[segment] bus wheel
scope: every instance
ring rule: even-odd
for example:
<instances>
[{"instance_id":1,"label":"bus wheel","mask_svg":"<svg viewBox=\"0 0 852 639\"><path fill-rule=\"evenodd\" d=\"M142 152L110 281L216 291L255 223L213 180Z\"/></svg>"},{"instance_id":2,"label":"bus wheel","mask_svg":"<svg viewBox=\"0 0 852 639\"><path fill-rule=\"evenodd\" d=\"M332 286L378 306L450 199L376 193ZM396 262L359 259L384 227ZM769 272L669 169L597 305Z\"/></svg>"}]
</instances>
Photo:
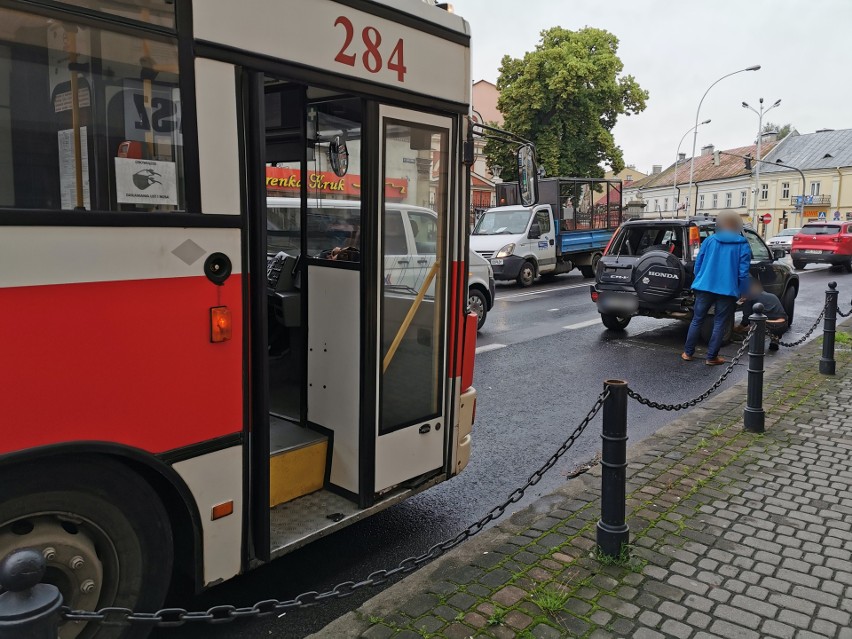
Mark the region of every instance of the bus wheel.
<instances>
[{"instance_id":1,"label":"bus wheel","mask_svg":"<svg viewBox=\"0 0 852 639\"><path fill-rule=\"evenodd\" d=\"M70 463L66 461L34 463L0 472L0 558L17 549L30 548L41 552L46 560L47 568L44 581L54 584L62 593L65 605L73 609L93 610L113 606L130 608L142 612L154 612L161 606L171 578L173 558L173 544L168 516L157 495L146 482L119 464L103 458L91 457ZM92 625L69 621L61 626L59 639L140 639L149 633L150 628L138 626L129 628Z\"/></svg>"}]
</instances>

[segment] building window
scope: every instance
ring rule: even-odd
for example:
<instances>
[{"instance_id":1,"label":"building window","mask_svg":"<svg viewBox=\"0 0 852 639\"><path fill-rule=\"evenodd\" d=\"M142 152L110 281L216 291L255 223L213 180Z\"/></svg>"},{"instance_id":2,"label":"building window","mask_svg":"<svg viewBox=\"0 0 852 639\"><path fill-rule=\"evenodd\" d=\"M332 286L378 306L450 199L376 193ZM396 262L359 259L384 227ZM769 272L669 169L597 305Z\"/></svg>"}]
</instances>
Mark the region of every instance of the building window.
<instances>
[{"instance_id":1,"label":"building window","mask_svg":"<svg viewBox=\"0 0 852 639\"><path fill-rule=\"evenodd\" d=\"M719 194L715 193L712 196L712 208L714 209L718 208L718 195Z\"/></svg>"},{"instance_id":2,"label":"building window","mask_svg":"<svg viewBox=\"0 0 852 639\"><path fill-rule=\"evenodd\" d=\"M769 189L768 184L764 183L760 185L760 200L767 200L768 198L768 191Z\"/></svg>"},{"instance_id":3,"label":"building window","mask_svg":"<svg viewBox=\"0 0 852 639\"><path fill-rule=\"evenodd\" d=\"M821 183L819 182L812 182L810 185L810 191L812 196L816 196L820 195L820 189Z\"/></svg>"},{"instance_id":4,"label":"building window","mask_svg":"<svg viewBox=\"0 0 852 639\"><path fill-rule=\"evenodd\" d=\"M700 194L699 196L699 200L698 204L699 204L698 208L700 209L704 209L705 207L705 198L704 194Z\"/></svg>"},{"instance_id":5,"label":"building window","mask_svg":"<svg viewBox=\"0 0 852 639\"><path fill-rule=\"evenodd\" d=\"M732 193L728 192L727 194L726 192L726 205L725 203L726 208L731 208L732 206Z\"/></svg>"},{"instance_id":6,"label":"building window","mask_svg":"<svg viewBox=\"0 0 852 639\"><path fill-rule=\"evenodd\" d=\"M663 206L663 210L666 211L668 210L668 198L665 198L664 201Z\"/></svg>"},{"instance_id":7,"label":"building window","mask_svg":"<svg viewBox=\"0 0 852 639\"><path fill-rule=\"evenodd\" d=\"M627 184L629 184L633 182L633 177L631 174L627 174L624 181Z\"/></svg>"},{"instance_id":8,"label":"building window","mask_svg":"<svg viewBox=\"0 0 852 639\"><path fill-rule=\"evenodd\" d=\"M747 203L747 191L741 191L740 194L740 207L746 207Z\"/></svg>"},{"instance_id":9,"label":"building window","mask_svg":"<svg viewBox=\"0 0 852 639\"><path fill-rule=\"evenodd\" d=\"M660 200L656 199L654 201L654 210L655 212L659 210L659 201Z\"/></svg>"},{"instance_id":10,"label":"building window","mask_svg":"<svg viewBox=\"0 0 852 639\"><path fill-rule=\"evenodd\" d=\"M782 199L788 199L790 196L790 183L786 182L785 182L781 184L782 190Z\"/></svg>"}]
</instances>

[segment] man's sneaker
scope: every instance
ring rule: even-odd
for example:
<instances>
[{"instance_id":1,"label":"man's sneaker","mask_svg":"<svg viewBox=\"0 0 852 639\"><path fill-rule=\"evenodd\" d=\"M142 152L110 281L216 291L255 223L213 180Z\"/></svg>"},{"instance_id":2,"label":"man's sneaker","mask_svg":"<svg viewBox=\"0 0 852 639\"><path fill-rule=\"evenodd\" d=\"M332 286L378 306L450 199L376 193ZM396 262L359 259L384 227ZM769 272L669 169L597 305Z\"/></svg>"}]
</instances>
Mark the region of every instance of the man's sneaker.
<instances>
[{"instance_id":1,"label":"man's sneaker","mask_svg":"<svg viewBox=\"0 0 852 639\"><path fill-rule=\"evenodd\" d=\"M705 364L709 366L723 365L727 362L723 357L717 356L715 357L706 359Z\"/></svg>"},{"instance_id":2,"label":"man's sneaker","mask_svg":"<svg viewBox=\"0 0 852 639\"><path fill-rule=\"evenodd\" d=\"M776 341L771 341L769 344L769 350L772 351L778 351L779 349L779 345Z\"/></svg>"}]
</instances>

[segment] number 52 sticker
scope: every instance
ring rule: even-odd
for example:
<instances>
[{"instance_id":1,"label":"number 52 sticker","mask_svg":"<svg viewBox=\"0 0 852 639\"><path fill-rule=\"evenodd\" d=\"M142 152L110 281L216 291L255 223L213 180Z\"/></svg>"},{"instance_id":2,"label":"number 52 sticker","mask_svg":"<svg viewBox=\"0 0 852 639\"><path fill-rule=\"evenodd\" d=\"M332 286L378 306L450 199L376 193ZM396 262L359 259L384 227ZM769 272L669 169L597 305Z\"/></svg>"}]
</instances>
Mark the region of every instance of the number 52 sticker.
<instances>
[{"instance_id":1,"label":"number 52 sticker","mask_svg":"<svg viewBox=\"0 0 852 639\"><path fill-rule=\"evenodd\" d=\"M395 71L399 82L404 82L407 69L404 63L404 42L401 37L392 48L386 62L383 58L382 49L382 34L377 28L370 26L365 27L361 32L361 40L364 50L358 55L359 45L352 45L355 38L355 29L351 20L343 15L336 19L334 26L342 26L344 30L344 43L335 57L335 61L351 67L356 67L360 59L361 66L371 73L378 73L384 68Z\"/></svg>"}]
</instances>

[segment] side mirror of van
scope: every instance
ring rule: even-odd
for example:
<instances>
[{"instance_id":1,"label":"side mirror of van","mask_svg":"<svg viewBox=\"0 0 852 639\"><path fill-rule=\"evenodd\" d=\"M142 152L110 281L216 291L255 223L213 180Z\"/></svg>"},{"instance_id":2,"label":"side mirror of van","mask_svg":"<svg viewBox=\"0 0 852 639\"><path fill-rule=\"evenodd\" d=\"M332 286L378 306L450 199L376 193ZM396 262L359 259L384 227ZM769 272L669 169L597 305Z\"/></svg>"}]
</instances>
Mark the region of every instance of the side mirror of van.
<instances>
[{"instance_id":1,"label":"side mirror of van","mask_svg":"<svg viewBox=\"0 0 852 639\"><path fill-rule=\"evenodd\" d=\"M530 228L528 235L528 239L539 239L541 236L541 231L540 226L538 222L533 222Z\"/></svg>"},{"instance_id":2,"label":"side mirror of van","mask_svg":"<svg viewBox=\"0 0 852 639\"><path fill-rule=\"evenodd\" d=\"M538 199L538 173L535 158L535 148L530 144L525 144L519 148L516 155L518 172L518 181L520 198L522 206L529 207L537 203Z\"/></svg>"}]
</instances>

